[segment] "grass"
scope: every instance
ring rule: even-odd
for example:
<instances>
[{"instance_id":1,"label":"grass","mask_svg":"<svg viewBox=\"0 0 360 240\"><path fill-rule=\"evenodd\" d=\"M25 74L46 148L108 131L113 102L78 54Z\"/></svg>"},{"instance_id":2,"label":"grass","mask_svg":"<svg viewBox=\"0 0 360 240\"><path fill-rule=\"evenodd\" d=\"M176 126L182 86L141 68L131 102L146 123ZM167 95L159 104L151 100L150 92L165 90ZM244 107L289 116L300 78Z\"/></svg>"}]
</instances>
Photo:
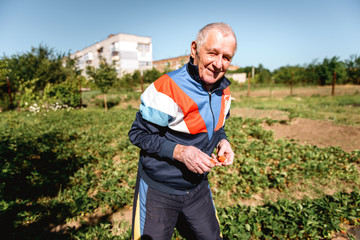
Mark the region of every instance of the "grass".
<instances>
[{"instance_id":1,"label":"grass","mask_svg":"<svg viewBox=\"0 0 360 240\"><path fill-rule=\"evenodd\" d=\"M330 121L336 124L345 125L360 126L360 94L354 94L352 95L324 96L298 97L299 96L290 96L282 98L256 97L241 97L232 102L232 108L245 108L250 107L255 109L268 110L279 110L288 112L290 118L298 117Z\"/></svg>"},{"instance_id":2,"label":"grass","mask_svg":"<svg viewBox=\"0 0 360 240\"><path fill-rule=\"evenodd\" d=\"M119 102L106 113L101 106L91 103L102 94L95 91L83 93L83 101L89 108L34 113L13 111L0 113L0 162L1 166L0 179L0 222L6 229L4 236L9 235L9 239L129 239L130 229L128 223L111 221L111 216L131 206L136 173L139 150L129 142L127 135L138 107L122 107L127 104L137 102L140 94L114 91L108 94ZM345 200L336 203L339 207L347 201L353 204L352 209L342 208L335 210L337 219L332 219L331 214L323 218L303 232L297 232L296 226L292 227L291 236L317 236L325 237L333 231L338 231L339 215L344 223L350 221L353 226L360 217L360 203L355 199L359 196L351 193L360 183L359 167L360 163L360 151L347 153L338 148L320 148L309 145L301 146L291 141L274 139L272 133L263 129L258 119L245 119L233 117L229 119L226 126L228 135L236 155L234 165L226 168L216 168L210 174L211 187L224 232L224 238L229 239L245 234L243 239L270 239L274 235L280 234L286 236L286 221L301 221L287 215L284 222L282 214L276 222L267 222L267 213L273 209L283 209L277 213L294 214L292 207L301 205L307 206L306 211L314 219L322 213L312 210L313 205L321 206L319 202L334 200L326 196L341 193ZM333 111L338 120L342 115L349 114L349 125L357 125L359 95L348 95L331 97L287 97L283 98L245 97L233 102L233 107L252 107L260 109L275 109L288 111L294 116L328 119ZM336 223L325 232L320 228L324 224L329 224L324 218L332 220ZM80 223L80 227L66 229L66 225L74 221ZM64 232L53 232L49 230L57 226L63 226ZM93 214L102 210L106 212L99 217ZM266 229L265 236L254 228ZM252 203L257 206L249 207L244 202ZM341 124L346 124L345 120L341 120ZM257 211L265 215L256 215ZM321 209L328 208L322 205Z\"/></svg>"}]
</instances>

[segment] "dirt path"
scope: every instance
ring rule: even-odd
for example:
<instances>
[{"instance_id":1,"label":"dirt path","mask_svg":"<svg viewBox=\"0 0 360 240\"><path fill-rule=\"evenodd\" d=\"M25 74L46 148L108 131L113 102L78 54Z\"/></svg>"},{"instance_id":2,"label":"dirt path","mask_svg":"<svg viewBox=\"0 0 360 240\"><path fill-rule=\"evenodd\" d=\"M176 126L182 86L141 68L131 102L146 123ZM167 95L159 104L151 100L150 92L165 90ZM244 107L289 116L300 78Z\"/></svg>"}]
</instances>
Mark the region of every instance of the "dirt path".
<instances>
[{"instance_id":1,"label":"dirt path","mask_svg":"<svg viewBox=\"0 0 360 240\"><path fill-rule=\"evenodd\" d=\"M351 126L344 126L336 125L330 122L324 121L305 119L301 118L297 118L292 120L290 124L283 124L277 123L273 125L264 125L264 129L273 130L274 132L275 138L280 138L295 139L302 144L306 144L317 145L318 147L322 147L337 146L341 148L345 151L350 152L356 150L360 150L360 128Z\"/></svg>"},{"instance_id":2,"label":"dirt path","mask_svg":"<svg viewBox=\"0 0 360 240\"><path fill-rule=\"evenodd\" d=\"M330 96L332 92L332 86L313 86L311 87L293 87L292 91L292 95L301 96L307 97L316 95L319 96ZM285 97L290 95L290 88L273 89L269 88L270 89L254 90L250 90L250 97ZM354 94L360 92L360 85L336 85L334 91L334 95ZM232 96L236 98L240 96L247 96L247 90L239 92L232 92Z\"/></svg>"},{"instance_id":3,"label":"dirt path","mask_svg":"<svg viewBox=\"0 0 360 240\"><path fill-rule=\"evenodd\" d=\"M281 121L284 120L288 123L284 124L277 123L270 126L265 124L262 126L268 130L273 130L276 139L281 138L294 139L302 144L309 144L316 145L320 147L339 146L344 150L349 152L355 150L360 150L360 127L336 125L327 121L323 121L299 118L293 119L289 123L288 113L286 112L275 110L259 110L248 108L236 108L231 110L232 116L240 116L246 118L268 118ZM315 95L322 96L331 96L332 86L315 86L313 87L293 87L293 94L299 96L311 96ZM290 89L271 89L266 90L259 90L251 92L251 97L266 97L270 96L275 97L285 97L290 95ZM360 92L360 85L337 85L335 88L335 95L354 94ZM235 93L234 97L241 96L247 93L246 91Z\"/></svg>"},{"instance_id":4,"label":"dirt path","mask_svg":"<svg viewBox=\"0 0 360 240\"><path fill-rule=\"evenodd\" d=\"M301 118L296 118L289 122L288 113L282 111L264 110L259 110L247 108L236 108L231 110L232 116L240 116L244 118L263 118L267 117L276 120L286 120L286 124L278 123L270 125L264 123L263 128L267 130L273 130L276 139L283 138L296 140L299 144L308 144L315 145L319 147L323 147L336 146L340 147L345 151L350 152L356 150L360 150L360 127L336 125L328 121L324 121Z\"/></svg>"}]
</instances>

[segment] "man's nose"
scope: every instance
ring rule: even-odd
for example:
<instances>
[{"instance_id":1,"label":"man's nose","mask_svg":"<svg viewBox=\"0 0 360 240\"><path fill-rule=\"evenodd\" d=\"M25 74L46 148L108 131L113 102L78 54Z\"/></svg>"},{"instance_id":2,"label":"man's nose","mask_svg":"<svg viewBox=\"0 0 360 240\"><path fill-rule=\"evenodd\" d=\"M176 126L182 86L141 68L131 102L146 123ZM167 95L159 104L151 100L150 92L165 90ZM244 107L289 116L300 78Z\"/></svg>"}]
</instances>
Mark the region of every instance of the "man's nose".
<instances>
[{"instance_id":1,"label":"man's nose","mask_svg":"<svg viewBox=\"0 0 360 240\"><path fill-rule=\"evenodd\" d=\"M215 58L213 63L214 65L217 69L221 69L222 67L222 57L221 55L217 55L216 58Z\"/></svg>"}]
</instances>

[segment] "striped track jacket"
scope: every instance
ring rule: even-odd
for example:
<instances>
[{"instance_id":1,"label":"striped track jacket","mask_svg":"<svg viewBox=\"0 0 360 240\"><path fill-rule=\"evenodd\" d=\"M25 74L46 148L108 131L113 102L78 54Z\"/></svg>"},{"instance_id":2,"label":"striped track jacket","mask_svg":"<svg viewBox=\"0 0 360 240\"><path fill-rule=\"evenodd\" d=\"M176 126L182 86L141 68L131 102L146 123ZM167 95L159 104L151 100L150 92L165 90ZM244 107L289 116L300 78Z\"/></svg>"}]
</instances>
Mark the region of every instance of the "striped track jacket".
<instances>
[{"instance_id":1,"label":"striped track jacket","mask_svg":"<svg viewBox=\"0 0 360 240\"><path fill-rule=\"evenodd\" d=\"M199 77L198 69L191 61L179 69L164 75L150 85L141 96L141 104L135 120L129 132L129 138L132 143L140 148L139 174L149 186L164 192L172 194L184 194L206 179L207 174L196 174L192 172L182 163L173 159L173 152L176 144L191 145L210 155L220 140L227 138L224 129L225 120L229 115L231 98L229 88L230 82L224 77L219 81L211 92L206 91Z\"/></svg>"}]
</instances>

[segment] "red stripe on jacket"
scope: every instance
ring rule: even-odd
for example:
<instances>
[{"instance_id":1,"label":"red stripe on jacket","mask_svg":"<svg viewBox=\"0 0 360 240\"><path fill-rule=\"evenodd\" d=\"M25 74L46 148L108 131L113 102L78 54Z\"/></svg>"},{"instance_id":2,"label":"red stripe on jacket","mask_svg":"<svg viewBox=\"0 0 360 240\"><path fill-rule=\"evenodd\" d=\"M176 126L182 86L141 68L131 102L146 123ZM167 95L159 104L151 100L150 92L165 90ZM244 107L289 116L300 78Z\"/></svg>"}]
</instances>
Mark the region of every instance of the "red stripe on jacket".
<instances>
[{"instance_id":1,"label":"red stripe on jacket","mask_svg":"<svg viewBox=\"0 0 360 240\"><path fill-rule=\"evenodd\" d=\"M227 109L225 109L228 101L230 101L230 89L228 86L227 88L223 90L222 100L221 103L221 107L220 114L217 125L215 128L215 131L219 130L224 124L226 115L224 115L228 113L224 111Z\"/></svg>"},{"instance_id":2,"label":"red stripe on jacket","mask_svg":"<svg viewBox=\"0 0 360 240\"><path fill-rule=\"evenodd\" d=\"M170 97L180 107L184 115L183 119L184 119L186 125L191 135L192 134L196 134L202 132L207 132L206 125L199 112L197 104L186 94L183 91L169 76L165 74L154 82L154 85L157 91L162 93Z\"/></svg>"}]
</instances>

